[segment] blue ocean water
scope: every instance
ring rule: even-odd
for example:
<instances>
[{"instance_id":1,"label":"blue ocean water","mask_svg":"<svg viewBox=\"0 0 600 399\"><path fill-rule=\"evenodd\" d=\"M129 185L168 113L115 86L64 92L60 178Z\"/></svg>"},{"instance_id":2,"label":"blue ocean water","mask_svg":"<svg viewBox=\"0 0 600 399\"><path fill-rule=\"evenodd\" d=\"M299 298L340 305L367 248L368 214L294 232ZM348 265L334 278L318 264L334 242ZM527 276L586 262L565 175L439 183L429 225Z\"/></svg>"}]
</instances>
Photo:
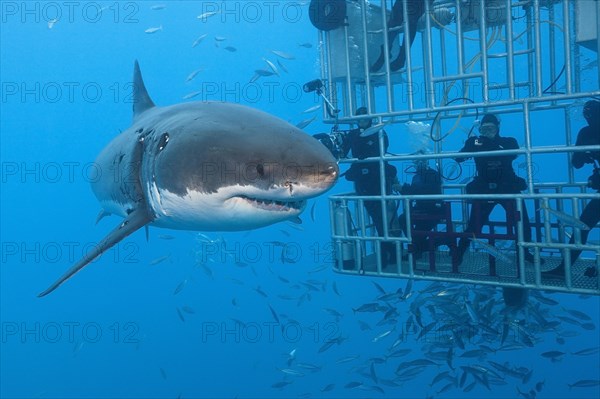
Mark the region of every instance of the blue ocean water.
<instances>
[{"instance_id":1,"label":"blue ocean water","mask_svg":"<svg viewBox=\"0 0 600 399\"><path fill-rule=\"evenodd\" d=\"M150 95L159 106L194 100L233 101L261 109L296 124L313 116L301 112L319 103L315 95L302 93L301 85L320 76L317 33L308 18L306 2L281 1L121 2L1 2L0 69L1 76L0 155L2 162L0 304L0 398L279 398L284 397L347 398L378 397L401 398L514 398L534 390L538 398L598 398L599 388L568 387L579 380L600 380L599 333L599 298L546 293L556 304L531 297L530 301L542 309L548 321L560 320L560 326L544 331L533 331L534 345L501 350L501 336L474 336L467 343L467 351L485 344L496 350L479 358L461 358L462 350L455 350L452 368L445 359L392 384L404 362L427 358L440 334L419 337L419 329L405 331L406 321L414 315L414 300L430 283L414 282L412 297L395 302L397 325L379 324L382 314L356 311L361 305L375 302L382 294L376 283L388 294L407 287L403 280L348 277L332 273L327 195L310 202L301 225L286 223L243 233L185 232L151 228L148 243L143 231L136 232L47 298L35 297L121 220L113 215L94 225L99 206L88 184L94 175L93 160L106 144L131 123L131 79L134 60L138 59ZM445 372L459 381L465 367L482 364L498 373L488 362L507 363L520 377L505 375L493 384L477 383L469 393L454 385L441 392L450 379L431 385L435 376ZM536 146L560 141L551 113L534 121L541 134ZM566 173L559 163L541 162L538 179L551 179ZM280 74L249 83L257 69L269 69L263 57L279 66ZM318 118L304 130L312 134L330 130ZM407 148L401 135L391 135L391 149L400 152ZM478 290L501 299L500 293L468 286L461 289L470 296ZM352 187L342 179L330 193L348 192ZM502 127L518 129L519 121L506 116ZM591 320L579 319L568 312L574 309L588 314ZM555 361L541 355L550 351L565 352ZM387 356L399 349L412 351L401 357ZM431 322L427 308L423 305L424 324ZM583 126L583 119L575 114L576 130ZM278 57L273 50L295 56ZM573 354L587 348L591 354ZM182 98L199 91L193 99ZM209 35L192 47L203 34Z\"/></svg>"}]
</instances>

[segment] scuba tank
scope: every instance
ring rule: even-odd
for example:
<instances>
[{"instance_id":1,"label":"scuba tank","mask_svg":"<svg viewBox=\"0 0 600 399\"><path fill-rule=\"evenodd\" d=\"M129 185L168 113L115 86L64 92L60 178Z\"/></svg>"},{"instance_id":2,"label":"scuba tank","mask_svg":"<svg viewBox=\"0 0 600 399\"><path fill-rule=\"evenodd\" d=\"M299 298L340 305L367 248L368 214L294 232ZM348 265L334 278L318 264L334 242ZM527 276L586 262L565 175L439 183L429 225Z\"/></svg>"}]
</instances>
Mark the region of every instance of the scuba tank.
<instances>
[{"instance_id":1,"label":"scuba tank","mask_svg":"<svg viewBox=\"0 0 600 399\"><path fill-rule=\"evenodd\" d=\"M341 202L335 204L334 217L334 235L338 235L347 236L352 235L352 221L350 213L347 206ZM335 257L337 261L341 258L344 271L345 270L353 269L355 265L355 245L353 241L341 241L341 253L337 253L339 246L334 244L335 252Z\"/></svg>"}]
</instances>

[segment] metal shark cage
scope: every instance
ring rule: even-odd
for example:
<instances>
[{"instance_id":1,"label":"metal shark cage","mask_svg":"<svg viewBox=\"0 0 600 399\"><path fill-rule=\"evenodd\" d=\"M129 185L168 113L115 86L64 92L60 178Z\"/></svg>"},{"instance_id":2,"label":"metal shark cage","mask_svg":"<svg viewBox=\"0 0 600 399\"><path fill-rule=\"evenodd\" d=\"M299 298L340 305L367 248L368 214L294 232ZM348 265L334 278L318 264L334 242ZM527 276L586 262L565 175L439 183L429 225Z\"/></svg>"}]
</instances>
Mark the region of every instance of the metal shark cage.
<instances>
[{"instance_id":1,"label":"metal shark cage","mask_svg":"<svg viewBox=\"0 0 600 399\"><path fill-rule=\"evenodd\" d=\"M495 155L517 155L525 158L522 170L528 186L522 194L466 194L465 183L443 182L443 195L404 195L359 196L354 193L331 195L329 202L336 271L345 274L417 279L538 289L600 295L600 277L583 276L584 269L600 267L600 246L597 241L582 245L579 229L553 218L552 209L578 218L585 204L599 195L587 190L583 175L575 172L570 162L571 155L578 151L599 150L598 146L573 146L582 119L575 125L572 120L585 101L600 94L597 52L600 47L600 2L585 0L437 0L431 3L424 1L425 11L418 24L416 40L411 48L406 35L398 35L405 43L406 67L397 72L390 68L390 58L399 51L398 39L390 46L387 32L392 29L406 30L406 24L387 26L393 2L388 0L346 0L346 23L335 29L320 32L320 65L325 94L332 104L323 111L324 122L336 125L356 123L360 118L353 113L360 105L368 108L368 116L385 128L392 142L407 121L419 121L431 124L432 150L422 155L390 155L365 159L341 159L341 164L379 161L381 171L385 162L395 165L421 158L434 162L439 170L445 170L459 154L456 143L450 145L443 126L452 125L458 120L477 119L482 112L492 112L521 125L522 135L515 137L523 143L518 150L493 151ZM457 239L464 236L470 202L477 199L514 199L515 209L494 216L478 239L500 249L515 261L509 262L478 249L475 242L459 267L453 267L447 247L434 245L437 239ZM445 214L433 231L416 232L409 228L402 235L392 234L388 218L389 208L398 207L397 215L405 210L406 226L411 226L410 203L416 200L442 200ZM384 235L378 236L363 205L366 200L381 201ZM416 234L425 234L432 244L425 258L416 259L411 248ZM564 259L566 271L564 279L545 281L540 272L555 268ZM381 243L394 242L396 263L385 265L381 260ZM562 121L551 137L535 127L550 116ZM525 241L522 214L524 206L531 211L532 241ZM538 179L534 168L549 163L560 172L547 179ZM383 48L389 48L381 71L371 71L371 66ZM570 250L584 250L578 262L571 262ZM525 262L524 255L526 249L534 254L534 263ZM404 0L404 21L408 20L407 2L421 0ZM381 172L381 191L385 193L385 175ZM482 152L468 154L473 157L490 155ZM379 131L379 147L384 149L382 135ZM571 234L575 241L569 244Z\"/></svg>"}]
</instances>

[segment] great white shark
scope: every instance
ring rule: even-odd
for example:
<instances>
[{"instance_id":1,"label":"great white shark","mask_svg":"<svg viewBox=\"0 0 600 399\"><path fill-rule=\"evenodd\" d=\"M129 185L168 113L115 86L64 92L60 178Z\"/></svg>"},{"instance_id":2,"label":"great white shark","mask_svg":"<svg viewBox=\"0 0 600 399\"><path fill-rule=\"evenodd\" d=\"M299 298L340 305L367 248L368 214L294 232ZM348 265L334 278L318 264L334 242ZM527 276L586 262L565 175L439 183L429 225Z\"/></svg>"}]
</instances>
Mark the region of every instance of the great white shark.
<instances>
[{"instance_id":1,"label":"great white shark","mask_svg":"<svg viewBox=\"0 0 600 399\"><path fill-rule=\"evenodd\" d=\"M92 182L92 189L102 207L102 215L115 214L125 218L97 246L68 270L54 283L38 296L46 296L107 250L137 230L148 225L164 228L201 231L236 231L253 229L296 218L305 208L307 199L323 194L335 184L339 171L336 161L324 145L299 129L276 117L261 111L238 104L221 102L191 102L162 107L155 106L144 85L138 62L134 66L133 124L111 141L94 161L100 176Z\"/></svg>"}]
</instances>

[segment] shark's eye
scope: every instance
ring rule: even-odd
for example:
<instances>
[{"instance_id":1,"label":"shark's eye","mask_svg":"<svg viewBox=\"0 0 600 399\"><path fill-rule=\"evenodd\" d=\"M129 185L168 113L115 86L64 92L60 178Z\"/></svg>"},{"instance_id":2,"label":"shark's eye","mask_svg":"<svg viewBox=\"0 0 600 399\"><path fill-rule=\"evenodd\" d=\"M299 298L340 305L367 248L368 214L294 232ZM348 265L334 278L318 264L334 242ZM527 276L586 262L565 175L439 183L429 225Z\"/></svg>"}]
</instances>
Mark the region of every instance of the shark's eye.
<instances>
[{"instance_id":1,"label":"shark's eye","mask_svg":"<svg viewBox=\"0 0 600 399\"><path fill-rule=\"evenodd\" d=\"M263 177L264 175L264 168L263 164L259 163L258 165L257 163L256 169L259 176Z\"/></svg>"},{"instance_id":2,"label":"shark's eye","mask_svg":"<svg viewBox=\"0 0 600 399\"><path fill-rule=\"evenodd\" d=\"M169 140L169 135L168 133L164 133L161 137L158 144L158 151L162 151L166 146Z\"/></svg>"}]
</instances>

